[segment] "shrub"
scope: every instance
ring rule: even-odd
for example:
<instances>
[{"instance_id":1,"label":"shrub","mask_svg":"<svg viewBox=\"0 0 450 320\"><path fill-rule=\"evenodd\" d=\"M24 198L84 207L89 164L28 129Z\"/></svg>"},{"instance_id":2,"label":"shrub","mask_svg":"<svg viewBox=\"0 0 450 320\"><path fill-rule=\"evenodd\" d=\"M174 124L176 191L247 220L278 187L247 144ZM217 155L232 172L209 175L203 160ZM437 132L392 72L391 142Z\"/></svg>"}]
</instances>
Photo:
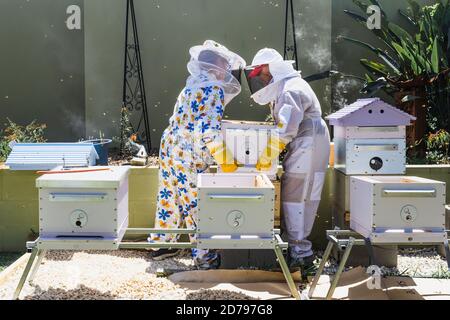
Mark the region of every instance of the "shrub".
<instances>
[{"instance_id":1,"label":"shrub","mask_svg":"<svg viewBox=\"0 0 450 320\"><path fill-rule=\"evenodd\" d=\"M5 129L0 132L0 161L5 161L11 151L9 144L12 141L24 143L41 143L47 141L44 137L44 132L46 128L46 124L38 124L35 120L26 126L22 126L15 123L8 118L7 119L8 123L5 124Z\"/></svg>"}]
</instances>

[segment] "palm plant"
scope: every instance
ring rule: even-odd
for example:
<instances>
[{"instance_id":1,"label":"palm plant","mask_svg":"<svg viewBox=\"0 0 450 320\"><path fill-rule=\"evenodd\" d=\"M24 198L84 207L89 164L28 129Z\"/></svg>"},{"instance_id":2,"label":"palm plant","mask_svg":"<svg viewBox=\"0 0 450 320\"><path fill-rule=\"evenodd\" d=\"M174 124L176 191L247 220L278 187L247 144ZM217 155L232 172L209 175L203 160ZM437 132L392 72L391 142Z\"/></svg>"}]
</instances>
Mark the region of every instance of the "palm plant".
<instances>
[{"instance_id":1,"label":"palm plant","mask_svg":"<svg viewBox=\"0 0 450 320\"><path fill-rule=\"evenodd\" d=\"M389 20L378 0L352 0L365 13L370 5L376 5L380 7L382 16L381 29L375 29L371 31L384 43L387 49L380 49L366 42L347 37L340 37L354 44L367 48L378 56L379 60L360 59L360 63L367 69L366 83L361 92L373 96L381 89L394 97L399 107L415 115L418 119L414 129L410 134L410 143L416 146L421 145L423 149L426 145L415 142L421 140L430 132L435 132L440 129L450 132L449 111L450 100L449 79L450 46L449 39L450 17L450 5L449 0L439 0L435 5L421 7L415 0L408 0L409 6L407 10L399 12L411 26L413 31L409 32ZM366 27L367 17L346 9L345 13Z\"/></svg>"}]
</instances>

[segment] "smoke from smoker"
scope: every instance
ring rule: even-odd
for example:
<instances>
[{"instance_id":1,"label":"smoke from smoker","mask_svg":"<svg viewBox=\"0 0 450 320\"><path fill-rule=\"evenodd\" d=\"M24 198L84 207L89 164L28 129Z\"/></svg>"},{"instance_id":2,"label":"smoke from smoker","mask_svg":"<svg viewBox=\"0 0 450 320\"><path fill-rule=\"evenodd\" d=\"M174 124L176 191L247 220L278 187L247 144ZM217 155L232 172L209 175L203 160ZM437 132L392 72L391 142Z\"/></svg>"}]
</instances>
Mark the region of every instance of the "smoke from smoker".
<instances>
[{"instance_id":1,"label":"smoke from smoker","mask_svg":"<svg viewBox=\"0 0 450 320\"><path fill-rule=\"evenodd\" d=\"M62 109L62 122L67 126L75 133L84 133L85 127L85 119L81 115L77 114L65 107L63 108Z\"/></svg>"},{"instance_id":2,"label":"smoke from smoker","mask_svg":"<svg viewBox=\"0 0 450 320\"><path fill-rule=\"evenodd\" d=\"M309 65L313 66L314 72L320 72L328 70L331 68L332 61L331 44L328 37L322 35L326 35L331 34L331 25L318 20L311 21L311 17L307 17L308 13L312 8L307 7L305 8L298 9L297 16L296 35L299 40L299 54L301 58L306 60Z\"/></svg>"},{"instance_id":3,"label":"smoke from smoker","mask_svg":"<svg viewBox=\"0 0 450 320\"><path fill-rule=\"evenodd\" d=\"M361 81L353 78L343 78L335 82L333 86L333 110L338 110L349 104L349 101L353 100L352 94L358 93L361 86Z\"/></svg>"},{"instance_id":4,"label":"smoke from smoker","mask_svg":"<svg viewBox=\"0 0 450 320\"><path fill-rule=\"evenodd\" d=\"M313 66L315 72L319 72L324 71L330 68L332 60L331 57L331 44L326 39L326 38L322 40L319 35L323 32L314 28L314 30L308 30L312 27L304 26L296 28L297 37L300 39L301 43L308 43L311 45L305 46L300 46L299 54L302 58L306 60L309 65Z\"/></svg>"}]
</instances>

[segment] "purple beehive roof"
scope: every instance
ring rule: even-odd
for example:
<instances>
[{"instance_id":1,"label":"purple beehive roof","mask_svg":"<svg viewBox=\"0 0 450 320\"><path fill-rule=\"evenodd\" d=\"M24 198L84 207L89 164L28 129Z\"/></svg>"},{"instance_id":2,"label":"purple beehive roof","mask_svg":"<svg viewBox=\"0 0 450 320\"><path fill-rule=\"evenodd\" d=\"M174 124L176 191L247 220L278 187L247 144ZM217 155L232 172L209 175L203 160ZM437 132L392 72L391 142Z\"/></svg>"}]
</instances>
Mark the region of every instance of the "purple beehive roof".
<instances>
[{"instance_id":1,"label":"purple beehive roof","mask_svg":"<svg viewBox=\"0 0 450 320\"><path fill-rule=\"evenodd\" d=\"M345 107L333 114L332 114L325 118L330 121L330 125L335 126L343 126L345 127L352 126L407 126L413 124L411 123L417 119L415 117L397 108L390 105L378 98L373 98L369 99L359 99L354 103Z\"/></svg>"}]
</instances>

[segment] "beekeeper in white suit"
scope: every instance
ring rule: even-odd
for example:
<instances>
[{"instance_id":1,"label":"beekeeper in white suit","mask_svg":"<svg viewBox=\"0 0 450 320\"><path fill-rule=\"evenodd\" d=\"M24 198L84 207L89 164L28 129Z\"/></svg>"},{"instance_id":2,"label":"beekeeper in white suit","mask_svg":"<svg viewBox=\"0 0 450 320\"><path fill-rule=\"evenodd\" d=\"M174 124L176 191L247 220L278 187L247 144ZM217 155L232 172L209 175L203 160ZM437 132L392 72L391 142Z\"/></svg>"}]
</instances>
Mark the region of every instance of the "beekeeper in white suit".
<instances>
[{"instance_id":1,"label":"beekeeper in white suit","mask_svg":"<svg viewBox=\"0 0 450 320\"><path fill-rule=\"evenodd\" d=\"M286 148L288 152L283 162L284 172L282 179L282 204L284 217L285 231L288 237L290 267L311 266L313 261L312 243L306 239L311 234L321 197L326 172L328 165L330 149L330 138L328 129L325 122L322 118L321 106L315 94L309 85L293 67L293 61L285 61L279 52L273 49L266 48L259 51L254 58L251 67L246 68L246 74L254 101L261 105L270 104L272 115L277 125L278 136L271 139L269 145L260 157L257 166L259 170L264 171L269 169L273 160Z\"/></svg>"}]
</instances>

